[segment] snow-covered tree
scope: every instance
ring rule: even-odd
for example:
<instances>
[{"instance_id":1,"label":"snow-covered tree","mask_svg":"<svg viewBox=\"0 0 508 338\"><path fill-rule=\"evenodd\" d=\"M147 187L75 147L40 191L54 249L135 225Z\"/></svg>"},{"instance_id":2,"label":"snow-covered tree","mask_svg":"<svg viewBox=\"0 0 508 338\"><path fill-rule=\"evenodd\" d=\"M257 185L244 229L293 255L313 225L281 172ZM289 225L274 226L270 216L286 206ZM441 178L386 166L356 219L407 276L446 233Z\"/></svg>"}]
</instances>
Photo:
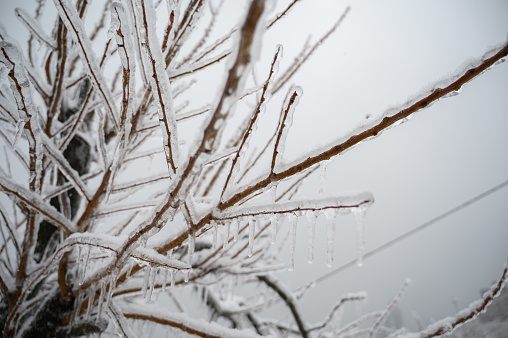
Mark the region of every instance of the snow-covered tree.
<instances>
[{"instance_id":1,"label":"snow-covered tree","mask_svg":"<svg viewBox=\"0 0 508 338\"><path fill-rule=\"evenodd\" d=\"M282 12L273 12L273 1L257 0L245 1L245 9L216 40L211 39L223 1L135 0L101 2L103 12L97 13L97 2L56 0L37 2L32 11L17 8L15 15L25 25L29 38L26 48L13 38L15 32L0 30L0 132L5 161L0 165L1 213L0 281L1 301L0 321L4 336L78 336L99 333L132 337L137 336L187 334L208 337L273 335L278 336L367 336L407 334L402 327L398 332L383 325L408 283L385 310L364 315L345 325L337 319L345 304L365 300L365 293L344 294L320 323L309 323L298 308L306 289L291 291L274 273L282 269L293 270L297 227L308 222L309 260L313 259L315 224L321 214L326 220L327 265L333 265L336 218L353 213L357 224L357 265L363 264L365 214L375 198L367 191L351 192L301 197L299 187L313 175L321 175L321 184L325 184L326 162L389 128L408 120L414 113L459 92L462 86L507 57L507 43L486 52L467 66L396 109L366 120L346 135L339 135L334 142L290 161L284 159L285 146L303 90L291 84L294 75L325 41L342 27L351 9L347 6L323 36L307 43L291 62L282 59L283 46L278 45L267 60L261 59L264 33L282 23L299 0L289 1ZM437 322L414 336L436 336L447 332L481 312L501 290L507 271L484 297L454 317ZM275 302L283 302L289 310L289 320L270 319L264 311ZM208 321L194 317L190 302L207 309ZM280 257L287 241L289 248L289 266ZM46 27L42 18L53 15L54 27Z\"/></svg>"}]
</instances>

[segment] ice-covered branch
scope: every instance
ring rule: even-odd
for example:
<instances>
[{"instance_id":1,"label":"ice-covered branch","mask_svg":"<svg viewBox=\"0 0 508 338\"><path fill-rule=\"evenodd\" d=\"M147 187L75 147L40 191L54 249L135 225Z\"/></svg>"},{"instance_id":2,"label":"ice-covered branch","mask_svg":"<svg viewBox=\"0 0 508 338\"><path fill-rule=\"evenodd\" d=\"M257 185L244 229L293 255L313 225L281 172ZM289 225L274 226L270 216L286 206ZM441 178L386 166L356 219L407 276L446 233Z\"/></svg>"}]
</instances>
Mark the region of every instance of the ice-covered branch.
<instances>
[{"instance_id":1,"label":"ice-covered branch","mask_svg":"<svg viewBox=\"0 0 508 338\"><path fill-rule=\"evenodd\" d=\"M344 295L340 299L334 306L330 312L327 317L323 322L312 327L308 329L308 332L324 329L330 322L332 322L336 312L340 310L345 303L350 302L364 301L367 297L367 294L364 292L359 292L357 293L352 293Z\"/></svg>"},{"instance_id":2,"label":"ice-covered branch","mask_svg":"<svg viewBox=\"0 0 508 338\"><path fill-rule=\"evenodd\" d=\"M449 333L458 327L474 319L481 313L485 312L487 308L492 302L501 292L506 282L508 271L508 262L507 260L501 278L495 283L492 286L487 292L485 292L482 298L470 304L469 307L459 312L457 315L448 317L438 321L432 324L424 330L420 332L403 335L397 337L408 338L424 338L439 337Z\"/></svg>"},{"instance_id":3,"label":"ice-covered branch","mask_svg":"<svg viewBox=\"0 0 508 338\"><path fill-rule=\"evenodd\" d=\"M280 181L299 173L319 163L330 159L364 141L374 137L386 129L406 120L410 116L451 93L459 91L465 84L491 67L498 61L508 55L508 44L504 43L502 47L498 47L493 51L487 53L485 57L473 63L471 67L448 81L449 84L441 88L435 88L429 93L420 96L416 99L409 102L397 112L388 112L378 119L353 131L350 136L344 138L339 140L334 144L315 154L310 154L304 157L305 159L299 161L283 170L263 179L237 193L227 200L222 202L219 206L219 210L224 210L238 203L245 198L258 191L265 188L273 182Z\"/></svg>"},{"instance_id":4,"label":"ice-covered branch","mask_svg":"<svg viewBox=\"0 0 508 338\"><path fill-rule=\"evenodd\" d=\"M170 313L162 309L157 309L153 307L149 307L136 304L136 305L125 304L120 306L126 318L148 321L155 323L172 327L180 330L189 334L201 337L217 337L225 338L229 337L234 338L240 337L251 338L259 336L247 330L237 330L226 328L215 323L210 323L203 320L194 319L185 314L177 313Z\"/></svg>"},{"instance_id":5,"label":"ice-covered branch","mask_svg":"<svg viewBox=\"0 0 508 338\"><path fill-rule=\"evenodd\" d=\"M352 192L332 197L319 199L281 202L268 204L238 207L230 210L214 213L214 217L218 220L231 220L239 217L252 216L258 216L279 214L317 212L321 211L324 212L329 209L338 211L344 213L348 213L363 206L368 207L375 201L373 195L369 192L363 192Z\"/></svg>"},{"instance_id":6,"label":"ice-covered branch","mask_svg":"<svg viewBox=\"0 0 508 338\"><path fill-rule=\"evenodd\" d=\"M17 8L15 10L16 15L20 20L37 39L41 42L45 44L53 50L57 49L56 42L51 38L45 34L43 29L39 25L36 21L34 21L23 9Z\"/></svg>"},{"instance_id":7,"label":"ice-covered branch","mask_svg":"<svg viewBox=\"0 0 508 338\"><path fill-rule=\"evenodd\" d=\"M388 316L399 302L403 296L406 290L411 283L412 282L408 279L407 279L404 284L403 286L395 297L389 305L382 313L381 315L370 329L369 334L369 338L371 338L375 336L382 323L386 320Z\"/></svg>"},{"instance_id":8,"label":"ice-covered branch","mask_svg":"<svg viewBox=\"0 0 508 338\"><path fill-rule=\"evenodd\" d=\"M163 145L170 175L176 174L179 159L177 130L170 84L166 71L162 53L159 46L155 32L155 20L156 16L151 1L140 0L139 8L142 12L137 14L143 18L143 38L145 42L143 50L146 60L148 76L154 97L154 100L158 108L160 125L163 137Z\"/></svg>"},{"instance_id":9,"label":"ice-covered branch","mask_svg":"<svg viewBox=\"0 0 508 338\"><path fill-rule=\"evenodd\" d=\"M175 31L175 36L172 45L168 49L165 55L166 67L170 65L174 58L180 50L183 43L192 31L194 27L194 23L199 19L202 8L206 0L191 0L188 5L178 27Z\"/></svg>"},{"instance_id":10,"label":"ice-covered branch","mask_svg":"<svg viewBox=\"0 0 508 338\"><path fill-rule=\"evenodd\" d=\"M70 234L74 232L76 227L66 218L50 205L45 202L39 195L32 192L23 187L13 183L8 179L0 175L0 187L2 191L15 198L16 200L29 208L40 213L52 223L62 229L66 234Z\"/></svg>"},{"instance_id":11,"label":"ice-covered branch","mask_svg":"<svg viewBox=\"0 0 508 338\"><path fill-rule=\"evenodd\" d=\"M74 170L61 152L57 148L53 143L46 135L42 133L41 137L44 148L47 155L52 158L53 162L58 166L60 170L73 185L76 189L80 191L85 198L89 201L91 200L91 195L88 190L88 189L76 170Z\"/></svg>"},{"instance_id":12,"label":"ice-covered branch","mask_svg":"<svg viewBox=\"0 0 508 338\"><path fill-rule=\"evenodd\" d=\"M273 176L275 173L275 168L278 156L282 154L285 148L285 144L289 130L292 124L294 111L298 104L299 100L303 93L302 89L299 87L295 87L290 90L291 94L287 96L287 101L284 105L285 107L278 130L277 134L271 163L270 176Z\"/></svg>"},{"instance_id":13,"label":"ice-covered branch","mask_svg":"<svg viewBox=\"0 0 508 338\"><path fill-rule=\"evenodd\" d=\"M282 46L278 45L271 66L268 77L264 84L260 99L246 129L245 130L239 146L234 157L232 161L231 167L226 180L221 194L221 199L227 188L234 171L236 165L239 159L243 149L247 141L250 136L260 114L265 108L267 97L269 95L268 88L273 75L277 71L278 67L278 63L282 55Z\"/></svg>"},{"instance_id":14,"label":"ice-covered branch","mask_svg":"<svg viewBox=\"0 0 508 338\"><path fill-rule=\"evenodd\" d=\"M54 0L56 8L58 9L59 15L67 28L72 34L77 46L84 65L96 90L101 96L113 122L116 128L118 128L118 115L112 94L107 86L93 51L90 40L87 35L81 19L73 6L66 0Z\"/></svg>"},{"instance_id":15,"label":"ice-covered branch","mask_svg":"<svg viewBox=\"0 0 508 338\"><path fill-rule=\"evenodd\" d=\"M293 0L285 9L285 10L280 13L277 14L275 18L271 20L269 24L267 25L267 29L269 29L271 27L278 21L288 14L291 9L299 0Z\"/></svg>"},{"instance_id":16,"label":"ice-covered branch","mask_svg":"<svg viewBox=\"0 0 508 338\"><path fill-rule=\"evenodd\" d=\"M289 308L292 314L299 329L301 336L305 338L309 336L308 331L299 310L298 304L296 300L290 291L276 279L272 276L268 275L261 275L256 277L263 282L277 293L286 304Z\"/></svg>"}]
</instances>

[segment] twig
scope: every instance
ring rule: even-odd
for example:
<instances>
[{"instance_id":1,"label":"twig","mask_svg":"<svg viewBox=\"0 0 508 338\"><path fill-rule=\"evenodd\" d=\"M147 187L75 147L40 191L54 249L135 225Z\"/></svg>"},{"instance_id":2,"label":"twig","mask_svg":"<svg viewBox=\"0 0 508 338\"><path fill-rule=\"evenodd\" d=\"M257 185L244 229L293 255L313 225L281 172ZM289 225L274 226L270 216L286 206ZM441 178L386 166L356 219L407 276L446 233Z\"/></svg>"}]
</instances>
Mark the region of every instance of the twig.
<instances>
[{"instance_id":1,"label":"twig","mask_svg":"<svg viewBox=\"0 0 508 338\"><path fill-rule=\"evenodd\" d=\"M277 293L286 304L290 310L300 331L301 335L305 338L308 337L308 332L301 316L298 309L297 303L290 291L286 288L281 285L281 283L272 276L268 275L260 275L256 277L263 282Z\"/></svg>"}]
</instances>

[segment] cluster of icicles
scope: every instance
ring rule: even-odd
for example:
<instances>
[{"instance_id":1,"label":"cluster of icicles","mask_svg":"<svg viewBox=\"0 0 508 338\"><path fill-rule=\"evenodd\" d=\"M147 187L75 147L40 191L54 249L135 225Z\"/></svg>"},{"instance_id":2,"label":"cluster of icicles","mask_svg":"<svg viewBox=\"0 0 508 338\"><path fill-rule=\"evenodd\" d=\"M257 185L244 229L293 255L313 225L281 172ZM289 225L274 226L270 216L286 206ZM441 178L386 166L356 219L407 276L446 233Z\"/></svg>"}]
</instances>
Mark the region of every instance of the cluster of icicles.
<instances>
[{"instance_id":1,"label":"cluster of icicles","mask_svg":"<svg viewBox=\"0 0 508 338\"><path fill-rule=\"evenodd\" d=\"M237 242L241 232L247 229L248 235L247 256L253 256L257 224L271 227L271 244L276 242L277 232L285 218L289 219L289 246L290 256L288 269L293 271L296 242L296 235L298 220L303 217L308 218L308 262L312 264L314 257L315 235L316 222L321 213L326 217L327 266L332 266L333 262L336 220L338 215L354 214L356 219L357 247L357 264L362 266L364 246L364 220L365 214L373 199L369 193L365 192L338 197L311 201L294 201L274 204L270 207L265 206L253 206L237 209L235 213L218 213L210 225L213 241L213 250L217 250L221 245L225 251L231 242ZM191 270L192 259L195 249L195 234L190 234L187 241L187 263L173 259L173 250L169 251L165 256L148 247L138 247L129 255L132 260L128 262L127 269L117 270L81 292L78 296L76 309L80 309L83 302L86 298L88 302L86 309L85 318L89 318L98 290L99 294L97 306L97 318L100 318L104 308L108 308L112 295L121 272L126 273L127 277L131 276L131 271L133 267L138 265L145 266L141 290L144 298L150 300L157 284L164 292L167 285L174 286L177 272L183 273L184 282L188 282ZM91 254L97 246L100 250L100 256L96 256L95 251L93 261L98 262L115 256L116 249L122 242L121 238L107 236L99 239L93 234L81 234L74 237L79 240L77 254L77 280L80 286L84 283L87 271L94 271L90 268Z\"/></svg>"},{"instance_id":2,"label":"cluster of icicles","mask_svg":"<svg viewBox=\"0 0 508 338\"><path fill-rule=\"evenodd\" d=\"M308 220L308 263L313 263L314 258L315 236L316 223L319 215L324 214L326 221L327 258L326 265L330 268L333 264L334 250L335 230L337 215L341 215L354 213L356 220L357 246L357 265L361 266L363 264L364 238L364 219L367 207L364 205L357 207L344 209L330 207L323 210L301 210L284 213L262 213L255 215L238 216L231 220L212 221L211 225L213 241L213 249L217 249L220 244L222 244L223 249L227 249L232 236L233 242L237 242L240 230L247 224L248 230L248 241L247 254L249 257L253 255L256 230L256 224L265 224L270 221L271 235L271 243L275 245L278 230L285 218L288 218L289 224L289 252L290 256L288 270L290 271L294 270L294 259L296 247L296 237L298 221L300 217L305 216ZM189 236L189 250L193 251L194 240L192 236Z\"/></svg>"}]
</instances>

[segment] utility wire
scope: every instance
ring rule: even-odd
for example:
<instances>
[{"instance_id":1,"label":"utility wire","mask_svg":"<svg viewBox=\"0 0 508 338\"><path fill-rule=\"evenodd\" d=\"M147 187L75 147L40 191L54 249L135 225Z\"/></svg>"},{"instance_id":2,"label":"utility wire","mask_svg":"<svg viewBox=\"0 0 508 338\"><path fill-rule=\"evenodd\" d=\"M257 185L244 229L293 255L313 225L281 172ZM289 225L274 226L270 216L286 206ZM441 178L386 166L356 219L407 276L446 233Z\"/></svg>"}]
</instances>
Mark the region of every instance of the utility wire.
<instances>
[{"instance_id":1,"label":"utility wire","mask_svg":"<svg viewBox=\"0 0 508 338\"><path fill-rule=\"evenodd\" d=\"M369 257L373 256L403 240L444 219L481 200L508 185L508 180L503 182L464 202L428 221L380 246L364 254L364 259L368 259ZM315 280L316 284L327 279L340 272L352 266L356 265L356 259L355 259L323 275Z\"/></svg>"}]
</instances>

